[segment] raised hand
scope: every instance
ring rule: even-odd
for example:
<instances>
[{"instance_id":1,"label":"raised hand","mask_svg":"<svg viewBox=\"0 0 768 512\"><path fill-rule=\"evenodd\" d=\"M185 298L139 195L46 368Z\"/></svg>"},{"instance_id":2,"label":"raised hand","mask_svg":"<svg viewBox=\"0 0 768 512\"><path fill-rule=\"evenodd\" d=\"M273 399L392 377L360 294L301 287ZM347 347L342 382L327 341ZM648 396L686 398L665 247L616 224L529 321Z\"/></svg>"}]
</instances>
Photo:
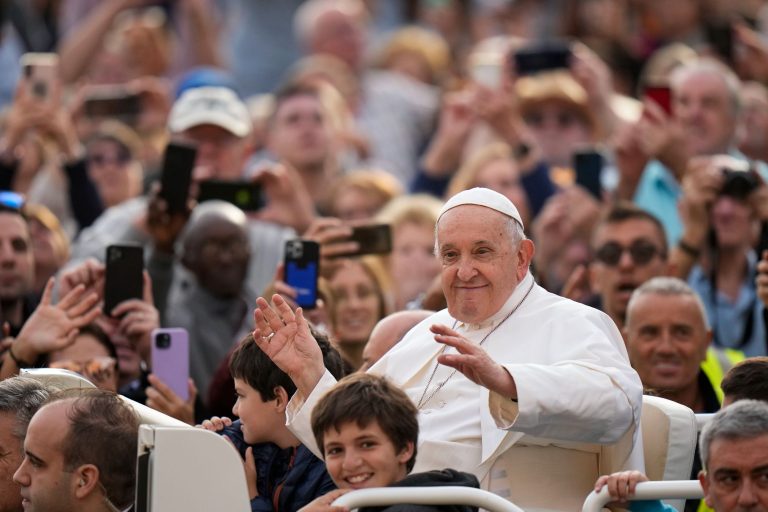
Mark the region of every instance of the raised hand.
<instances>
[{"instance_id":1,"label":"raised hand","mask_svg":"<svg viewBox=\"0 0 768 512\"><path fill-rule=\"evenodd\" d=\"M197 394L197 389L192 379L188 379L189 398L185 401L160 379L155 374L149 374L148 379L150 385L146 390L147 399L146 405L158 411L175 418L190 425L194 425L194 405Z\"/></svg>"},{"instance_id":2,"label":"raised hand","mask_svg":"<svg viewBox=\"0 0 768 512\"><path fill-rule=\"evenodd\" d=\"M111 313L113 317L120 319L117 327L118 331L125 336L144 361L149 360L151 348L151 332L160 327L159 313L153 304L151 280L146 269L143 273L143 299L129 299L118 304Z\"/></svg>"},{"instance_id":3,"label":"raised hand","mask_svg":"<svg viewBox=\"0 0 768 512\"><path fill-rule=\"evenodd\" d=\"M73 343L81 327L90 323L100 315L99 299L96 293L87 291L85 286L80 284L68 292L57 305L52 305L52 292L55 281L52 277L46 285L40 304L23 326L13 346L14 354L23 361L33 362L40 356L66 347Z\"/></svg>"},{"instance_id":4,"label":"raised hand","mask_svg":"<svg viewBox=\"0 0 768 512\"><path fill-rule=\"evenodd\" d=\"M303 235L304 239L312 240L316 242L320 245L320 270L323 276L326 277L333 275L340 261L335 258L355 251L359 249L358 243L353 241L347 241L352 234L352 227L343 223L340 219L330 217L316 218Z\"/></svg>"},{"instance_id":5,"label":"raised hand","mask_svg":"<svg viewBox=\"0 0 768 512\"><path fill-rule=\"evenodd\" d=\"M201 423L203 424L196 425L196 427L215 432L219 432L225 428L232 425L233 421L227 417L221 417L215 416L205 420Z\"/></svg>"},{"instance_id":6,"label":"raised hand","mask_svg":"<svg viewBox=\"0 0 768 512\"><path fill-rule=\"evenodd\" d=\"M105 265L93 258L90 258L77 265L64 271L61 276L59 283L59 295L64 296L79 285L83 285L87 292L96 294L100 300L103 298L103 292L105 273Z\"/></svg>"},{"instance_id":7,"label":"raised hand","mask_svg":"<svg viewBox=\"0 0 768 512\"><path fill-rule=\"evenodd\" d=\"M263 297L257 298L257 307L254 312L255 328L253 335L255 342L264 353L282 370L289 376L302 394L307 397L325 372L321 349L309 330L309 326L303 315L302 308L297 308L295 313L280 295L274 294L272 298L274 309Z\"/></svg>"},{"instance_id":8,"label":"raised hand","mask_svg":"<svg viewBox=\"0 0 768 512\"><path fill-rule=\"evenodd\" d=\"M438 363L454 368L463 374L472 381L490 390L510 398L517 398L517 391L512 376L499 364L494 361L483 348L473 343L456 331L444 325L436 324L430 327L430 331L434 334L435 341L456 349L459 354L441 354L438 358Z\"/></svg>"},{"instance_id":9,"label":"raised hand","mask_svg":"<svg viewBox=\"0 0 768 512\"><path fill-rule=\"evenodd\" d=\"M297 171L288 165L278 164L273 166L261 169L255 176L254 180L262 185L268 200L267 206L255 214L256 219L291 227L298 232L304 232L315 218L315 208L310 194Z\"/></svg>"}]
</instances>

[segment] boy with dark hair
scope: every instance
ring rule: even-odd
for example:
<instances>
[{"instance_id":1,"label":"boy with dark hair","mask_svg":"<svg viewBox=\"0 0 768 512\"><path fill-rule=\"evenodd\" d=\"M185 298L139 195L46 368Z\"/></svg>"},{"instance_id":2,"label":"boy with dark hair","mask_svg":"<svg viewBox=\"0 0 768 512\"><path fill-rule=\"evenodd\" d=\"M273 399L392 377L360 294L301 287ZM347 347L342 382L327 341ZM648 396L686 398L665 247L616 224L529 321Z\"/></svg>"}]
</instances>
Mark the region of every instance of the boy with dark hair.
<instances>
[{"instance_id":1,"label":"boy with dark hair","mask_svg":"<svg viewBox=\"0 0 768 512\"><path fill-rule=\"evenodd\" d=\"M261 350L254 341L252 335L247 335L233 353L229 366L235 385L237 400L232 411L240 420L233 422L227 418L214 418L203 423L204 428L218 431L232 441L244 459L244 463L252 511L294 511L335 488L334 484L325 469L323 462L312 454L285 426L285 409L296 388L290 378L278 368ZM326 368L340 379L343 375L343 364L341 358L325 336L313 332L322 351Z\"/></svg>"},{"instance_id":2,"label":"boy with dark hair","mask_svg":"<svg viewBox=\"0 0 768 512\"><path fill-rule=\"evenodd\" d=\"M723 408L738 400L747 399L760 400L768 403L768 357L759 356L746 359L732 367L726 374L721 382L721 388L724 394L723 403Z\"/></svg>"},{"instance_id":3,"label":"boy with dark hair","mask_svg":"<svg viewBox=\"0 0 768 512\"><path fill-rule=\"evenodd\" d=\"M300 512L328 512L338 510L330 504L344 492L357 489L391 486L396 487L412 487L457 485L478 488L479 483L475 476L450 469L409 474L415 463L419 428L417 419L418 411L407 395L384 377L365 373L357 373L344 378L322 398L312 412L312 430L318 445L322 450L327 469L339 489L314 501ZM464 512L477 509L473 507L444 505L437 506L395 505L384 508L366 508L361 510L368 512L383 510L390 512L418 512L425 511Z\"/></svg>"}]
</instances>

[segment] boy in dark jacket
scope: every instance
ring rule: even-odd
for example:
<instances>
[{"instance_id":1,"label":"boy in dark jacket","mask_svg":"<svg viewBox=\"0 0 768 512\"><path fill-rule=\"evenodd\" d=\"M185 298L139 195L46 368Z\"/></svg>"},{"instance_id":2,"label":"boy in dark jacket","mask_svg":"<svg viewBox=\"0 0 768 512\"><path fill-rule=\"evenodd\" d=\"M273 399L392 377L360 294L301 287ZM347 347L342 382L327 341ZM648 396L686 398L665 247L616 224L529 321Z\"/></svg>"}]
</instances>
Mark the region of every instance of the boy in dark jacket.
<instances>
[{"instance_id":1,"label":"boy in dark jacket","mask_svg":"<svg viewBox=\"0 0 768 512\"><path fill-rule=\"evenodd\" d=\"M312 412L312 429L318 445L323 453L327 470L339 489L317 499L299 512L336 512L344 509L330 505L338 496L350 490L379 487L464 486L477 488L480 484L475 476L450 469L409 474L415 463L418 434L417 410L406 394L383 377L369 374L358 373L343 379L322 398ZM442 505L438 506L410 505L394 505L387 507L365 508L360 512L384 511L389 512L462 512L477 511L475 507Z\"/></svg>"},{"instance_id":2,"label":"boy in dark jacket","mask_svg":"<svg viewBox=\"0 0 768 512\"><path fill-rule=\"evenodd\" d=\"M283 372L258 348L250 334L240 344L231 357L229 368L234 380L237 399L232 412L241 419L233 423L228 418L212 419L213 423L205 422L204 427L213 429L230 439L243 457L252 511L278 511L293 512L336 487L326 471L323 461L315 457L285 426L285 408L296 389L290 378ZM330 372L339 378L343 376L343 363L337 351L332 348L326 337L314 332L322 351L326 366Z\"/></svg>"}]
</instances>

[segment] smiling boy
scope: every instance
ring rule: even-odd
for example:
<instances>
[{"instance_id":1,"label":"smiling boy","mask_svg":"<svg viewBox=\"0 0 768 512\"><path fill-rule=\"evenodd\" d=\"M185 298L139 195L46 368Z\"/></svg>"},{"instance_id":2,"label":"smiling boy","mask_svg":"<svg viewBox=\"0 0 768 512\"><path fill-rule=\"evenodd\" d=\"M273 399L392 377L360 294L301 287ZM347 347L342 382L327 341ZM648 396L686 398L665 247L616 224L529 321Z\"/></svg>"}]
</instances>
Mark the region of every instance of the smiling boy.
<instances>
[{"instance_id":1,"label":"smiling boy","mask_svg":"<svg viewBox=\"0 0 768 512\"><path fill-rule=\"evenodd\" d=\"M204 428L215 430L230 439L243 457L252 511L295 511L317 497L325 494L335 487L328 475L322 461L315 457L285 426L285 408L296 389L289 377L278 368L260 349L249 334L232 354L229 366L234 381L237 399L232 411L240 419L233 423L227 418L215 418L202 424ZM338 353L330 344L326 337L314 332L328 370L339 377L343 376L343 363Z\"/></svg>"},{"instance_id":2,"label":"smiling boy","mask_svg":"<svg viewBox=\"0 0 768 512\"><path fill-rule=\"evenodd\" d=\"M405 393L382 376L358 373L344 378L322 398L312 412L312 429L318 445L322 449L327 471L339 489L317 499L300 512L331 512L345 509L330 505L342 493L358 489L391 486L395 487L440 486L452 485L480 487L475 476L449 469L409 474L415 464L418 433L417 409ZM388 512L403 511L426 511L463 512L477 509L465 506L429 506L397 505L392 507L360 510L363 511L384 510Z\"/></svg>"}]
</instances>

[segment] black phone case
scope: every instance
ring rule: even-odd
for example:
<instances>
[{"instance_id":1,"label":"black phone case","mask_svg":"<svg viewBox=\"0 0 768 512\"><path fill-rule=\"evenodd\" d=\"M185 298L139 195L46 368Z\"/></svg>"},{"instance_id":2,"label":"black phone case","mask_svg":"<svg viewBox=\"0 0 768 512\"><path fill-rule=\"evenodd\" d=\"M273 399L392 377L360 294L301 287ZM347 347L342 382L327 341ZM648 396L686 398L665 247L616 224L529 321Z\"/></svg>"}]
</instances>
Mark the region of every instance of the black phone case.
<instances>
[{"instance_id":1,"label":"black phone case","mask_svg":"<svg viewBox=\"0 0 768 512\"><path fill-rule=\"evenodd\" d=\"M265 201L262 190L260 185L256 183L243 181L232 182L216 180L206 180L199 183L198 202L203 202L207 200L216 199L226 201L236 206L244 211L257 211L261 209L265 206Z\"/></svg>"},{"instance_id":2,"label":"black phone case","mask_svg":"<svg viewBox=\"0 0 768 512\"><path fill-rule=\"evenodd\" d=\"M143 295L143 271L144 267L143 254L143 248L139 246L123 245L110 245L106 251L106 267L104 291L104 311L108 316L114 308L123 301L134 298L141 299Z\"/></svg>"},{"instance_id":3,"label":"black phone case","mask_svg":"<svg viewBox=\"0 0 768 512\"><path fill-rule=\"evenodd\" d=\"M173 142L167 145L164 156L161 178L161 184L160 197L166 201L168 213L177 213L184 212L186 208L197 151L195 146Z\"/></svg>"}]
</instances>

